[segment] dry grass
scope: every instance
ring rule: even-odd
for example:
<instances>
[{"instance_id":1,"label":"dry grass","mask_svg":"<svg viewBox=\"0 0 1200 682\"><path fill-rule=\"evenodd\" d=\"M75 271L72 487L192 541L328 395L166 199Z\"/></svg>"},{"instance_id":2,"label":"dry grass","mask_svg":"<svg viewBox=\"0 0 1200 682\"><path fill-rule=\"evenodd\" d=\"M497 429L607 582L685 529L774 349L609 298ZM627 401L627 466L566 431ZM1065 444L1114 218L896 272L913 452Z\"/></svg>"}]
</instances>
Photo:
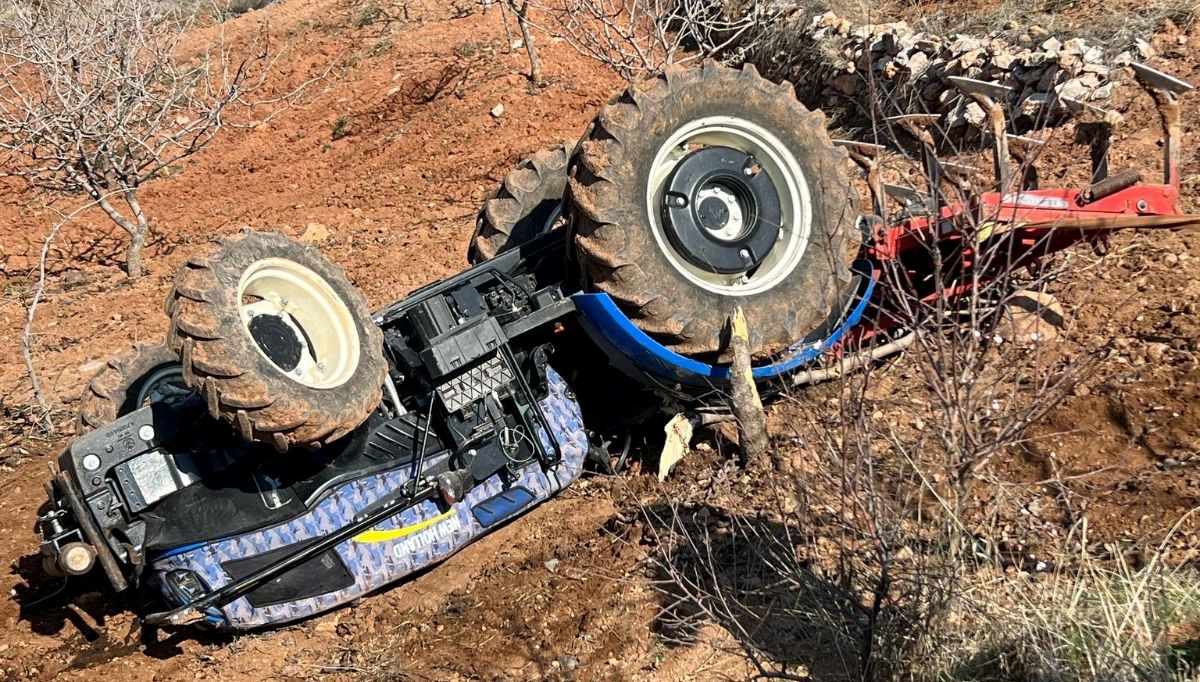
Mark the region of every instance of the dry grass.
<instances>
[{"instance_id":1,"label":"dry grass","mask_svg":"<svg viewBox=\"0 0 1200 682\"><path fill-rule=\"evenodd\" d=\"M920 677L933 680L1042 680L1049 682L1076 680L1193 680L1194 641L1172 637L1173 629L1196 622L1200 615L1200 574L1191 569L1168 569L1159 562L1137 571L1120 562L1103 562L1084 556L1074 561L1065 556L1066 566L1048 575L994 576L981 572L970 576L954 609L946 617L958 627L946 628L939 638L938 651Z\"/></svg>"},{"instance_id":2,"label":"dry grass","mask_svg":"<svg viewBox=\"0 0 1200 682\"><path fill-rule=\"evenodd\" d=\"M1104 46L1114 53L1127 47L1136 39L1148 39L1168 21L1180 27L1187 27L1196 19L1197 3L1193 0L1150 0L1146 2L1080 2L1076 0L1042 0L1038 2L1024 2L1020 0L1004 0L977 6L971 3L914 2L897 14L921 30L941 35L961 33L982 35L996 33L1015 42L1028 33L1030 26L1036 26L1061 39L1080 37ZM1042 40L1035 37L1035 44Z\"/></svg>"}]
</instances>

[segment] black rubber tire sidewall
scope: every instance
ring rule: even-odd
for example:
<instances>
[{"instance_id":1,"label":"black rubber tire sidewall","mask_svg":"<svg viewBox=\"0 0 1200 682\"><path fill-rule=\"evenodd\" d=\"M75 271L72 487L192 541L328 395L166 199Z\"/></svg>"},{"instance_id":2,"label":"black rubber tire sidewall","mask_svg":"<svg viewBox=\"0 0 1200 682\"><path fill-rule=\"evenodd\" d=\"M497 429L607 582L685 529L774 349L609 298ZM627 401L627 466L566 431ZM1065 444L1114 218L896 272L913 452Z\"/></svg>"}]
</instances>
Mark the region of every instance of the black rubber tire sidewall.
<instances>
[{"instance_id":1,"label":"black rubber tire sidewall","mask_svg":"<svg viewBox=\"0 0 1200 682\"><path fill-rule=\"evenodd\" d=\"M679 352L696 355L722 350L725 323L738 304L745 310L751 334L751 348L756 353L774 353L822 325L841 298L842 290L849 285L848 268L856 246L857 197L848 179L844 151L834 148L825 132L824 116L803 109L791 93L790 86L770 84L750 69L739 71L708 64L704 68L670 71L640 88L635 87L604 109L590 127L572 163L571 207L584 288L609 293L641 328ZM655 155L674 131L693 120L714 116L730 116L756 123L775 135L794 155L808 185L811 202L811 230L805 254L788 277L769 290L752 295L732 296L703 290L677 270L655 242L646 203L646 187Z\"/></svg>"},{"instance_id":2,"label":"black rubber tire sidewall","mask_svg":"<svg viewBox=\"0 0 1200 682\"><path fill-rule=\"evenodd\" d=\"M550 231L556 221L551 220L556 211L561 211L567 182L568 162L574 149L574 143L565 142L538 151L523 160L505 176L500 187L491 194L481 207L468 248L467 259L472 266L485 261L500 253L520 246Z\"/></svg>"},{"instance_id":3,"label":"black rubber tire sidewall","mask_svg":"<svg viewBox=\"0 0 1200 682\"><path fill-rule=\"evenodd\" d=\"M143 407L138 399L147 380L162 370L173 367L182 369L177 355L164 343L135 345L126 352L111 359L91 377L82 395L75 426L76 435L81 435Z\"/></svg>"}]
</instances>

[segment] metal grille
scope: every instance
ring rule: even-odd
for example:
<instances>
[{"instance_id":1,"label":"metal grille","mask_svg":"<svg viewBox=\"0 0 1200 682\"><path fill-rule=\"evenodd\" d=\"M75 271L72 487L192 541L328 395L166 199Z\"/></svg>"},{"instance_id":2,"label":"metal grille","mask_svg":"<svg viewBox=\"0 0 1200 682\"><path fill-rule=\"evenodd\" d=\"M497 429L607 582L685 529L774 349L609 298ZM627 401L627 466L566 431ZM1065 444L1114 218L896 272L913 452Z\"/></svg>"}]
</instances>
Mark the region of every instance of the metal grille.
<instances>
[{"instance_id":1,"label":"metal grille","mask_svg":"<svg viewBox=\"0 0 1200 682\"><path fill-rule=\"evenodd\" d=\"M447 409L451 412L457 411L473 403L488 394L503 388L514 378L512 372L500 354L496 354L437 387L437 392Z\"/></svg>"}]
</instances>

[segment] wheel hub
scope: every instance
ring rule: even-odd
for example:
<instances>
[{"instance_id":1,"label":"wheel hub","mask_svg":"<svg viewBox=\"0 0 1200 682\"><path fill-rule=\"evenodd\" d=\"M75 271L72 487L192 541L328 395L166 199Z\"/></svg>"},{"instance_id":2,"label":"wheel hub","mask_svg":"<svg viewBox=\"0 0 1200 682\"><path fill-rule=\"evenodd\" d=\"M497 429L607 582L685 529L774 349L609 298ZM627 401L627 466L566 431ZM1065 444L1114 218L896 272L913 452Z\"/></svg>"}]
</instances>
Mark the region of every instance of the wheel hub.
<instances>
[{"instance_id":1,"label":"wheel hub","mask_svg":"<svg viewBox=\"0 0 1200 682\"><path fill-rule=\"evenodd\" d=\"M307 345L294 328L279 315L269 314L259 314L249 320L248 329L252 338L266 356L278 367L286 372L290 372L298 366Z\"/></svg>"},{"instance_id":2,"label":"wheel hub","mask_svg":"<svg viewBox=\"0 0 1200 682\"><path fill-rule=\"evenodd\" d=\"M297 262L282 258L267 258L252 263L243 274L239 286L240 314L248 334L259 352L289 378L311 388L326 389L341 385L353 375L359 360L358 332L347 306L321 276Z\"/></svg>"},{"instance_id":3,"label":"wheel hub","mask_svg":"<svg viewBox=\"0 0 1200 682\"><path fill-rule=\"evenodd\" d=\"M771 180L751 154L731 147L708 146L689 153L681 159L668 178L663 195L662 222L666 236L679 255L697 267L719 274L735 274L750 271L762 263L778 240L783 215L779 195Z\"/></svg>"}]
</instances>

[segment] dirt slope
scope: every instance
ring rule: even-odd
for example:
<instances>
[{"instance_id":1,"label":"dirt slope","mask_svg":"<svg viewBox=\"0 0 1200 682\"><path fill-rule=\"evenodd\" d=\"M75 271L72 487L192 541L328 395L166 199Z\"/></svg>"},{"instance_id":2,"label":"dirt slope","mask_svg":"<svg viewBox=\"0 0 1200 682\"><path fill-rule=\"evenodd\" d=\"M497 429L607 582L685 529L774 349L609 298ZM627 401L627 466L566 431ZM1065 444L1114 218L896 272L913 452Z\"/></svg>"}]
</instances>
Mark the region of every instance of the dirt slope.
<instances>
[{"instance_id":1,"label":"dirt slope","mask_svg":"<svg viewBox=\"0 0 1200 682\"><path fill-rule=\"evenodd\" d=\"M393 20L355 28L359 6L339 0L285 0L230 21L230 31L249 31L264 15L290 56L281 63L281 80L295 82L334 67L300 104L253 130L231 132L175 172L145 188L144 201L158 235L147 254L148 276L131 285L116 268L121 242L98 215L84 215L55 242L47 300L38 312L35 356L64 434L84 379L116 348L135 340L156 340L166 328L161 306L169 280L191 246L249 224L317 238L321 251L343 266L375 307L464 266L466 241L479 203L521 154L579 134L592 112L621 85L616 78L559 43L543 39L540 46L548 88L529 93L522 54L508 54L496 6L481 14L474 5L431 0L409 3L407 23L398 4L384 7ZM231 638L185 634L141 642L127 600L110 600L95 584L56 594L57 583L36 573L34 522L47 463L63 439L32 437L29 391L20 359L19 333L37 251L50 220L37 195L7 181L0 202L0 268L3 272L0 351L0 555L10 562L0 581L10 598L0 600L0 679L130 679L135 680L323 678L438 679L710 679L747 673L734 655L703 647L676 647L657 634L659 603L622 526L638 501L685 495L703 499L709 492L689 482L707 476L713 456L691 460L666 491L643 481L589 480L417 579L344 610L283 630ZM1087 496L1104 531L1115 539L1151 536L1196 504L1200 477L1195 471L1200 422L1197 412L1196 298L1200 293L1200 244L1190 235L1123 237L1113 245L1121 256L1095 275L1094 296L1124 303L1081 316L1084 337L1101 344L1112 335L1124 340L1095 381L1043 426L1073 474L1101 473L1076 479L1074 495ZM1117 144L1124 161L1158 162L1152 112L1144 98L1127 101L1131 122ZM1064 153L1050 159L1043 183L1078 180L1085 158ZM1200 41L1194 36L1169 59L1175 73L1195 80ZM1031 484L1042 479L1039 460L1015 458L1002 464L1001 475ZM1184 149L1197 149L1200 104L1192 102ZM1189 152L1184 175L1193 191L1200 183L1200 161ZM1029 493L1055 505L1057 497L1034 486ZM342 118L348 134L334 141L333 127Z\"/></svg>"}]
</instances>

